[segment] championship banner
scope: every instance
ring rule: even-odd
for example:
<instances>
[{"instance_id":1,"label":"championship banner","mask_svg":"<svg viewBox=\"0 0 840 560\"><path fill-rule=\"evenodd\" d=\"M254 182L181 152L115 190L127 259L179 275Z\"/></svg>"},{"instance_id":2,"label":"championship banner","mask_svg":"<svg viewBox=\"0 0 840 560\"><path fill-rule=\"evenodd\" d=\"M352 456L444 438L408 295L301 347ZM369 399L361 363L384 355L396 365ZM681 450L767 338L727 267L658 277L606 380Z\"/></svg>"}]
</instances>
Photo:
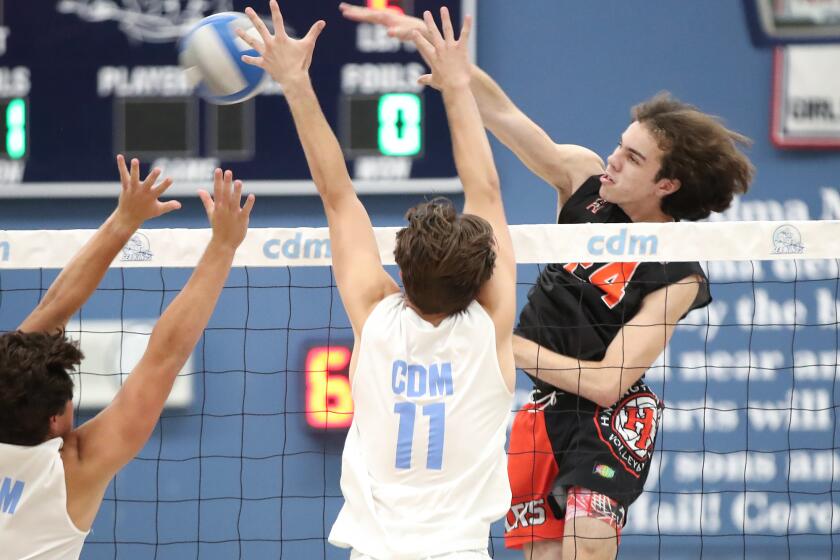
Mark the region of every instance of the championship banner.
<instances>
[{"instance_id":1,"label":"championship banner","mask_svg":"<svg viewBox=\"0 0 840 560\"><path fill-rule=\"evenodd\" d=\"M815 149L840 148L840 45L796 45L777 48L775 52L774 69L773 108L771 137L775 145L782 148L811 148Z\"/></svg>"}]
</instances>

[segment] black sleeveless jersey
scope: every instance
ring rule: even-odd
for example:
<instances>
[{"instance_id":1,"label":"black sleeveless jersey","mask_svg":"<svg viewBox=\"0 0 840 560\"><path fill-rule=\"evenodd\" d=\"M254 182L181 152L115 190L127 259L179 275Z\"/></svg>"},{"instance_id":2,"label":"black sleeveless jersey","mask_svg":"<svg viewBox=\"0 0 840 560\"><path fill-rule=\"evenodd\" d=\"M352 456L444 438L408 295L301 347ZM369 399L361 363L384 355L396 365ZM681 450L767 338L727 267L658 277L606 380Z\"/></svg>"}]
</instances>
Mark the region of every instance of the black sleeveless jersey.
<instances>
[{"instance_id":1,"label":"black sleeveless jersey","mask_svg":"<svg viewBox=\"0 0 840 560\"><path fill-rule=\"evenodd\" d=\"M707 279L698 262L656 263L628 263L560 263L547 265L528 294L528 301L521 313L516 333L561 354L585 360L599 361L603 358L607 348L624 324L630 321L639 310L643 299L652 292L692 275L699 275L703 281L691 309L703 307L711 301ZM628 223L632 220L616 205L607 202L599 197L600 181L598 176L592 176L569 199L559 214L558 223Z\"/></svg>"}]
</instances>

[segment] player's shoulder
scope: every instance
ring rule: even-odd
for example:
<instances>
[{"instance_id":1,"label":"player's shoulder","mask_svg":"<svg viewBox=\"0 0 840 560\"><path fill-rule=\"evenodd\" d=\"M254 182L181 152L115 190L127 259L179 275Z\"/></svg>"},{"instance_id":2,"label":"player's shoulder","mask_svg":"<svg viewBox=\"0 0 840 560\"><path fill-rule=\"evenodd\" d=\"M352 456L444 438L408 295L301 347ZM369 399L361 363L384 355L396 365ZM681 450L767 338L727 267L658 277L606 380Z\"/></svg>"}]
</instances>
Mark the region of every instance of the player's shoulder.
<instances>
[{"instance_id":1,"label":"player's shoulder","mask_svg":"<svg viewBox=\"0 0 840 560\"><path fill-rule=\"evenodd\" d=\"M601 175L604 171L605 167L604 162L600 156L592 150L583 146L572 144L559 144L556 146L558 157L562 166L566 170L568 189L567 194L571 197L591 176Z\"/></svg>"}]
</instances>

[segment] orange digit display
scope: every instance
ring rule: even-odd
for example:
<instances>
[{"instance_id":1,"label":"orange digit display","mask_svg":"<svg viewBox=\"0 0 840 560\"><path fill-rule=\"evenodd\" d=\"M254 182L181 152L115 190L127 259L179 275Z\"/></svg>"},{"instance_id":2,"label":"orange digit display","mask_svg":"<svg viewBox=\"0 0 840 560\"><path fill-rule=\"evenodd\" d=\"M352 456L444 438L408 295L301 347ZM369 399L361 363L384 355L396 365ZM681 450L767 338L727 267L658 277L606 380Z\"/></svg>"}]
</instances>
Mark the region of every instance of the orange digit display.
<instances>
[{"instance_id":1,"label":"orange digit display","mask_svg":"<svg viewBox=\"0 0 840 560\"><path fill-rule=\"evenodd\" d=\"M308 351L305 364L306 386L306 418L309 425L319 429L334 429L350 427L354 410L349 380L348 376L337 372L347 369L351 358L351 350L345 347L335 346L321 346L312 348Z\"/></svg>"}]
</instances>

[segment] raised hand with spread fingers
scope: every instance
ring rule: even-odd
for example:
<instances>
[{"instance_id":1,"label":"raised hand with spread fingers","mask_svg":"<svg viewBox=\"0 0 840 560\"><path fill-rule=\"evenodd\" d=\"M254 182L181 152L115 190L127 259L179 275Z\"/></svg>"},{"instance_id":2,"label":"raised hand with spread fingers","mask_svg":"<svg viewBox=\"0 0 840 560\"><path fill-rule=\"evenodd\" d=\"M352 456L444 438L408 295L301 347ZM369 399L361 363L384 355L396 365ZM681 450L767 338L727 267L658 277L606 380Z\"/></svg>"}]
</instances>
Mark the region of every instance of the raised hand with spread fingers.
<instances>
[{"instance_id":1,"label":"raised hand with spread fingers","mask_svg":"<svg viewBox=\"0 0 840 560\"><path fill-rule=\"evenodd\" d=\"M276 0L271 0L269 4L275 33L271 33L261 18L249 6L245 11L257 30L261 40L238 29L237 33L240 38L259 53L258 57L243 55L242 60L247 63L261 68L268 72L283 88L291 82L305 78L308 73L317 39L326 24L322 19L314 23L302 39L294 39L288 36L285 30L282 13Z\"/></svg>"},{"instance_id":2,"label":"raised hand with spread fingers","mask_svg":"<svg viewBox=\"0 0 840 560\"><path fill-rule=\"evenodd\" d=\"M81 307L96 289L113 260L140 226L146 221L181 208L181 204L174 200L163 202L159 200L173 183L168 177L158 182L162 171L156 167L142 180L140 176L140 162L133 158L128 169L124 156L120 154L116 159L121 185L118 206L92 237L64 268L59 276L52 284L40 303L17 329L27 332L54 332L64 328L67 322Z\"/></svg>"}]
</instances>

